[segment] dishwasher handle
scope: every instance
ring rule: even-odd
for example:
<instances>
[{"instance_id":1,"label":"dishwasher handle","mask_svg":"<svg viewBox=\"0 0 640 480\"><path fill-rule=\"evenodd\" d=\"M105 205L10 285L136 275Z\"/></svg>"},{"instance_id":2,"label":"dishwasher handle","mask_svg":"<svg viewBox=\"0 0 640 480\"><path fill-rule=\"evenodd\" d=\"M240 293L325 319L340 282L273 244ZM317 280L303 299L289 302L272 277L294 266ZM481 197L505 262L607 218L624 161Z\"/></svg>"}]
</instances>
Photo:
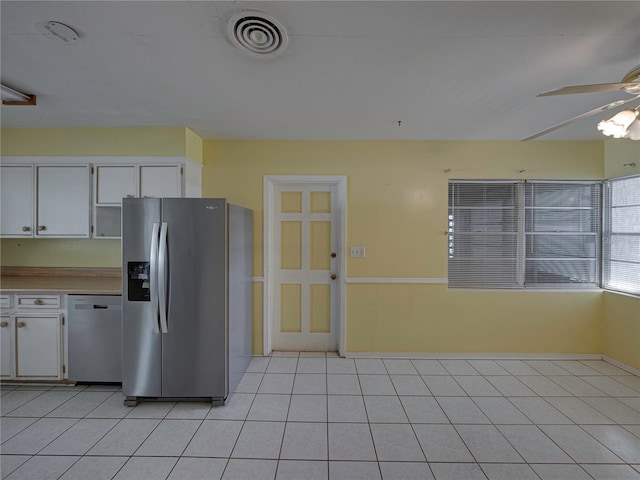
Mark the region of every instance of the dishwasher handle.
<instances>
[{"instance_id":1,"label":"dishwasher handle","mask_svg":"<svg viewBox=\"0 0 640 480\"><path fill-rule=\"evenodd\" d=\"M75 304L74 307L75 310L93 310L97 309L120 310L122 305L118 304L113 304L109 305L101 304Z\"/></svg>"}]
</instances>

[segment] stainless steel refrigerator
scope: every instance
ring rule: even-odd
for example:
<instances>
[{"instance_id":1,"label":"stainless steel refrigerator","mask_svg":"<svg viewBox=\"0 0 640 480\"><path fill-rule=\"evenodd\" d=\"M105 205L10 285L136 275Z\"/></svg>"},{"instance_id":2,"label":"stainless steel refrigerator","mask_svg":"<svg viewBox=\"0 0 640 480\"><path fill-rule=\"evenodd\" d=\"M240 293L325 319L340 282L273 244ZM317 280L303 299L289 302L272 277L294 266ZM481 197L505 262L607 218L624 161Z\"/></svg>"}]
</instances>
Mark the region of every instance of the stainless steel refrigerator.
<instances>
[{"instance_id":1,"label":"stainless steel refrigerator","mask_svg":"<svg viewBox=\"0 0 640 480\"><path fill-rule=\"evenodd\" d=\"M131 406L146 398L187 399L210 399L217 403L223 402L238 383L251 358L252 290L252 211L229 203L224 199L194 198L154 198L132 199L124 198L122 206L122 255L123 289L122 303L123 392L126 397L125 404Z\"/></svg>"}]
</instances>

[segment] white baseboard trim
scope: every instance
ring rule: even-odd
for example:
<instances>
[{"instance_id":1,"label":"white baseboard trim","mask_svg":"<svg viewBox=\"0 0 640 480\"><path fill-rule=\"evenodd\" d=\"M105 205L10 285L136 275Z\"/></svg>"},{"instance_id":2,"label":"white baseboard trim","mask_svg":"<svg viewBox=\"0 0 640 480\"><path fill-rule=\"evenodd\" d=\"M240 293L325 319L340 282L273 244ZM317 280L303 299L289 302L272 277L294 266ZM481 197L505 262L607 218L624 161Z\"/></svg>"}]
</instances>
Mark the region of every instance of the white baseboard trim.
<instances>
[{"instance_id":1,"label":"white baseboard trim","mask_svg":"<svg viewBox=\"0 0 640 480\"><path fill-rule=\"evenodd\" d=\"M640 370L625 364L619 361L605 355L603 355L602 358L605 361L628 372L637 376L640 376Z\"/></svg>"},{"instance_id":2,"label":"white baseboard trim","mask_svg":"<svg viewBox=\"0 0 640 480\"><path fill-rule=\"evenodd\" d=\"M345 358L378 358L401 359L445 359L468 360L484 360L488 359L509 360L603 360L602 354L538 354L516 353L432 353L416 352L412 353L392 352L345 352Z\"/></svg>"}]
</instances>

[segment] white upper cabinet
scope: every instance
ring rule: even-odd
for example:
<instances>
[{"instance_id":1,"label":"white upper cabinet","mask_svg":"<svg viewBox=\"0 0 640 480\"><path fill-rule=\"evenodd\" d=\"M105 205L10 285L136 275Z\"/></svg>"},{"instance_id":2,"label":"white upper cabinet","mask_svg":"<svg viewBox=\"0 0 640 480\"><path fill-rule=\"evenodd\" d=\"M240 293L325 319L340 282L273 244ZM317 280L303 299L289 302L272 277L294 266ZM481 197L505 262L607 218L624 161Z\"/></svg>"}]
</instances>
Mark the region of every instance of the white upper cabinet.
<instances>
[{"instance_id":1,"label":"white upper cabinet","mask_svg":"<svg viewBox=\"0 0 640 480\"><path fill-rule=\"evenodd\" d=\"M88 165L70 165L68 166L37 166L37 194L36 237L90 237L90 181Z\"/></svg>"},{"instance_id":2,"label":"white upper cabinet","mask_svg":"<svg viewBox=\"0 0 640 480\"><path fill-rule=\"evenodd\" d=\"M178 164L160 165L147 165L143 164L127 165L99 165L95 166L95 174L94 187L95 191L94 228L94 238L119 238L121 234L121 206L123 198L142 198L153 197L158 198L183 196L183 186L182 165Z\"/></svg>"},{"instance_id":3,"label":"white upper cabinet","mask_svg":"<svg viewBox=\"0 0 640 480\"><path fill-rule=\"evenodd\" d=\"M9 166L3 165L0 169L0 232L3 237L32 237L34 228L34 180L33 165L13 165Z\"/></svg>"},{"instance_id":4,"label":"white upper cabinet","mask_svg":"<svg viewBox=\"0 0 640 480\"><path fill-rule=\"evenodd\" d=\"M159 198L168 197L182 197L181 178L181 166L148 166L142 165L140 168L140 198L151 197Z\"/></svg>"},{"instance_id":5,"label":"white upper cabinet","mask_svg":"<svg viewBox=\"0 0 640 480\"><path fill-rule=\"evenodd\" d=\"M136 179L136 166L132 165L122 166L98 165L95 172L96 178L96 204L121 204L122 198L131 198L137 196Z\"/></svg>"},{"instance_id":6,"label":"white upper cabinet","mask_svg":"<svg viewBox=\"0 0 640 480\"><path fill-rule=\"evenodd\" d=\"M159 198L202 197L201 164L184 157L68 157L61 161L61 157L2 157L0 195L0 238L121 238L121 207L123 198Z\"/></svg>"}]
</instances>

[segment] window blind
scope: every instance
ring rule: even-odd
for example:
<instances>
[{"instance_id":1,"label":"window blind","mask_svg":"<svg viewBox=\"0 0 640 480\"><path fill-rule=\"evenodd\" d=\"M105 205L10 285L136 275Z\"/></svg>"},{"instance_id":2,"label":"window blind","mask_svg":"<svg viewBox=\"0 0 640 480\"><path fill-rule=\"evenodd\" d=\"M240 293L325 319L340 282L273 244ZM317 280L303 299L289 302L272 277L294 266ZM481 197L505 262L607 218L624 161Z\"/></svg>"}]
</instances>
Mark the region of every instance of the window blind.
<instances>
[{"instance_id":1,"label":"window blind","mask_svg":"<svg viewBox=\"0 0 640 480\"><path fill-rule=\"evenodd\" d=\"M520 243L519 192L521 185L517 182L493 182L453 181L449 184L448 267L448 281L450 287L517 288L521 287L520 271L522 267L519 258Z\"/></svg>"},{"instance_id":2,"label":"window blind","mask_svg":"<svg viewBox=\"0 0 640 480\"><path fill-rule=\"evenodd\" d=\"M600 182L534 182L525 183L525 285L529 287L578 286L593 287L599 284L599 272L600 198L601 186Z\"/></svg>"},{"instance_id":3,"label":"window blind","mask_svg":"<svg viewBox=\"0 0 640 480\"><path fill-rule=\"evenodd\" d=\"M640 175L608 180L604 182L603 258L603 288L634 294L640 294Z\"/></svg>"},{"instance_id":4,"label":"window blind","mask_svg":"<svg viewBox=\"0 0 640 480\"><path fill-rule=\"evenodd\" d=\"M449 185L448 240L448 281L451 288L503 288L520 289L524 288L593 287L599 285L601 183L578 181L482 181L452 180Z\"/></svg>"}]
</instances>

